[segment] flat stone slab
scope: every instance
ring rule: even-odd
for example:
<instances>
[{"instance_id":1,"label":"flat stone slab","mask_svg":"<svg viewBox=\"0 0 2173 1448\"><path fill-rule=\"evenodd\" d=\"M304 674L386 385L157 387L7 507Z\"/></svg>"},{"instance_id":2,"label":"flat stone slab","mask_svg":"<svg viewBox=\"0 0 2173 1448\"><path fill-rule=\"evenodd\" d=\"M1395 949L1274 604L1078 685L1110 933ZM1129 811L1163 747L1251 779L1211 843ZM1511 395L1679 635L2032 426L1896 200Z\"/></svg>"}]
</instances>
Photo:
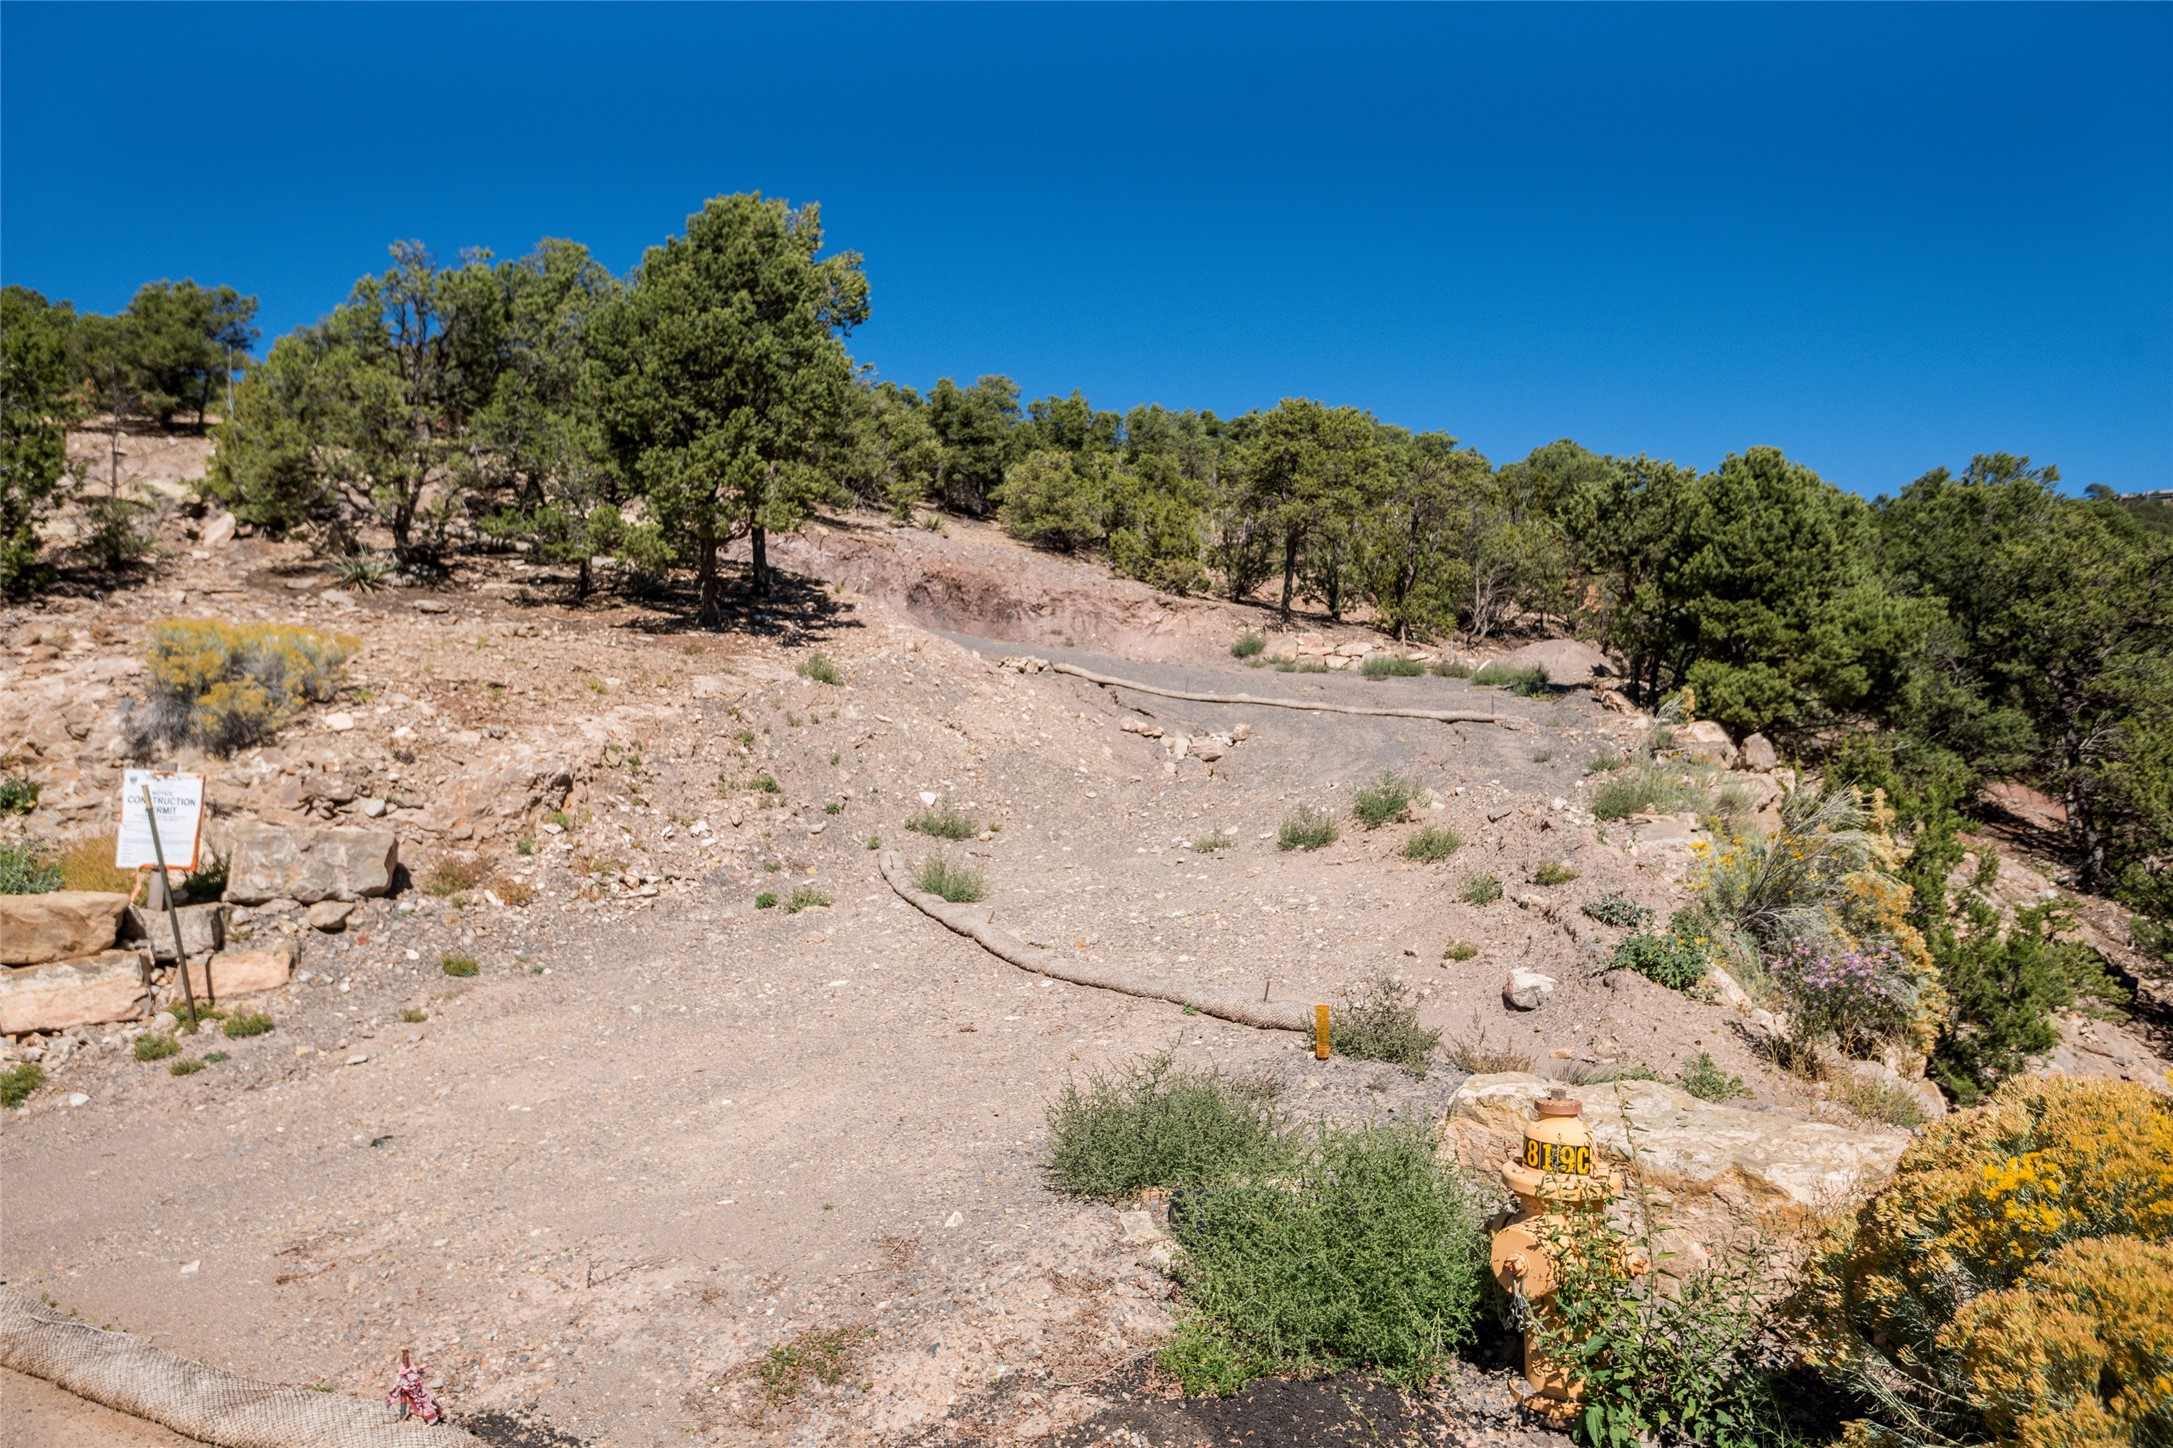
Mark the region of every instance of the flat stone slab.
<instances>
[{"instance_id":1,"label":"flat stone slab","mask_svg":"<svg viewBox=\"0 0 2173 1448\"><path fill-rule=\"evenodd\" d=\"M211 998L222 1001L235 997L277 989L288 984L293 967L294 951L290 944L264 949L221 951L204 960L192 960L188 967L191 986L199 1001Z\"/></svg>"},{"instance_id":2,"label":"flat stone slab","mask_svg":"<svg viewBox=\"0 0 2173 1448\"><path fill-rule=\"evenodd\" d=\"M327 899L350 900L389 893L397 860L397 841L391 831L246 824L236 827L226 899L246 906L284 897L306 905Z\"/></svg>"},{"instance_id":3,"label":"flat stone slab","mask_svg":"<svg viewBox=\"0 0 2173 1448\"><path fill-rule=\"evenodd\" d=\"M127 897L121 894L64 890L32 895L0 895L0 965L19 966L35 965L93 955L114 947Z\"/></svg>"},{"instance_id":4,"label":"flat stone slab","mask_svg":"<svg viewBox=\"0 0 2173 1448\"><path fill-rule=\"evenodd\" d=\"M1629 1126L1634 1123L1638 1165L1652 1184L1668 1191L1716 1193L1734 1186L1754 1199L1792 1208L1817 1209L1866 1194L1889 1177L1911 1137L1906 1132L1867 1126L1845 1127L1701 1101L1665 1082L1633 1080L1570 1088L1583 1105L1582 1115L1602 1153L1616 1164L1629 1158ZM1487 1171L1518 1152L1525 1125L1535 1118L1534 1101L1562 1083L1524 1072L1474 1076L1459 1086L1441 1131L1442 1150L1469 1166Z\"/></svg>"},{"instance_id":5,"label":"flat stone slab","mask_svg":"<svg viewBox=\"0 0 2173 1448\"><path fill-rule=\"evenodd\" d=\"M221 902L179 907L176 912L181 926L181 938L186 954L193 957L219 949L224 943L226 908ZM128 934L131 939L140 939L151 949L156 960L169 962L174 959L173 924L165 910L150 910L140 906L131 906L128 911Z\"/></svg>"},{"instance_id":6,"label":"flat stone slab","mask_svg":"<svg viewBox=\"0 0 2173 1448\"><path fill-rule=\"evenodd\" d=\"M15 1035L34 1031L53 1032L75 1026L138 1019L149 1013L149 994L143 984L141 958L133 951L113 950L65 962L0 970L0 1034Z\"/></svg>"}]
</instances>

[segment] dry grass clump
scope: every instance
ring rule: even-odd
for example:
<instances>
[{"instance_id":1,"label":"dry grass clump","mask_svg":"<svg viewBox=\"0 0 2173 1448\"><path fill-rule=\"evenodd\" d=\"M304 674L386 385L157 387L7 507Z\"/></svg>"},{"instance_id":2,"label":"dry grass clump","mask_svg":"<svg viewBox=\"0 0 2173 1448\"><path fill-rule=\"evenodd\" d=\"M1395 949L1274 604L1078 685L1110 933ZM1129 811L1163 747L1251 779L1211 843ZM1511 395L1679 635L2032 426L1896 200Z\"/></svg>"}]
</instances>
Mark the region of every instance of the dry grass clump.
<instances>
[{"instance_id":1,"label":"dry grass clump","mask_svg":"<svg viewBox=\"0 0 2173 1448\"><path fill-rule=\"evenodd\" d=\"M426 875L423 884L426 893L437 898L448 898L481 888L491 877L490 867L473 856L444 857L434 863Z\"/></svg>"},{"instance_id":2,"label":"dry grass clump","mask_svg":"<svg viewBox=\"0 0 2173 1448\"><path fill-rule=\"evenodd\" d=\"M1426 671L1425 666L1420 661L1389 653L1375 653L1365 656L1361 664L1361 675L1369 680L1377 681L1389 678L1422 676Z\"/></svg>"},{"instance_id":3,"label":"dry grass clump","mask_svg":"<svg viewBox=\"0 0 2173 1448\"><path fill-rule=\"evenodd\" d=\"M1279 848L1285 852L1294 850L1315 851L1335 842L1339 833L1333 817L1326 811L1310 805L1301 805L1285 818L1279 833Z\"/></svg>"},{"instance_id":4,"label":"dry grass clump","mask_svg":"<svg viewBox=\"0 0 2173 1448\"><path fill-rule=\"evenodd\" d=\"M150 624L148 697L129 708L124 723L132 750L142 755L182 742L194 742L215 753L226 754L269 737L302 705L332 699L345 662L360 645L352 636L323 634L287 625L229 624L207 619L168 618Z\"/></svg>"},{"instance_id":5,"label":"dry grass clump","mask_svg":"<svg viewBox=\"0 0 2173 1448\"><path fill-rule=\"evenodd\" d=\"M491 880L489 888L505 906L516 908L523 908L533 903L538 897L538 892L533 884L525 880L507 876L497 876Z\"/></svg>"},{"instance_id":6,"label":"dry grass clump","mask_svg":"<svg viewBox=\"0 0 2173 1448\"><path fill-rule=\"evenodd\" d=\"M1406 840L1400 851L1403 858L1422 863L1434 863L1446 859L1460 847L1462 840L1451 828L1430 825L1423 827Z\"/></svg>"},{"instance_id":7,"label":"dry grass clump","mask_svg":"<svg viewBox=\"0 0 2173 1448\"><path fill-rule=\"evenodd\" d=\"M1503 687L1520 696L1528 697L1544 695L1549 691L1549 680L1545 669L1535 666L1522 668L1507 666L1497 662L1490 662L1481 666L1471 677L1473 683L1483 686Z\"/></svg>"},{"instance_id":8,"label":"dry grass clump","mask_svg":"<svg viewBox=\"0 0 2173 1448\"><path fill-rule=\"evenodd\" d=\"M126 894L133 890L135 883L134 872L118 868L114 863L117 842L113 834L81 838L65 846L55 860L61 875L61 889Z\"/></svg>"},{"instance_id":9,"label":"dry grass clump","mask_svg":"<svg viewBox=\"0 0 2173 1448\"><path fill-rule=\"evenodd\" d=\"M1459 898L1466 903L1481 906L1489 904L1500 899L1503 893L1503 887L1498 877L1487 873L1474 873L1466 876L1459 888Z\"/></svg>"},{"instance_id":10,"label":"dry grass clump","mask_svg":"<svg viewBox=\"0 0 2173 1448\"><path fill-rule=\"evenodd\" d=\"M450 952L441 955L441 972L449 977L462 978L473 978L479 974L479 962L472 957Z\"/></svg>"},{"instance_id":11,"label":"dry grass clump","mask_svg":"<svg viewBox=\"0 0 2173 1448\"><path fill-rule=\"evenodd\" d=\"M1353 815L1369 830L1403 818L1411 805L1420 795L1421 788L1417 781L1390 771L1385 771L1371 783L1360 788L1354 796Z\"/></svg>"},{"instance_id":12,"label":"dry grass clump","mask_svg":"<svg viewBox=\"0 0 2173 1448\"><path fill-rule=\"evenodd\" d=\"M1445 1052L1452 1065L1473 1075L1482 1075L1531 1071L1534 1059L1526 1052L1518 1051L1506 1040L1498 1045L1490 1042L1486 1025L1475 1012L1466 1032L1449 1037L1445 1044Z\"/></svg>"},{"instance_id":13,"label":"dry grass clump","mask_svg":"<svg viewBox=\"0 0 2173 1448\"><path fill-rule=\"evenodd\" d=\"M820 650L813 651L796 666L796 673L801 677L831 686L843 685L844 678L837 666Z\"/></svg>"},{"instance_id":14,"label":"dry grass clump","mask_svg":"<svg viewBox=\"0 0 2173 1448\"><path fill-rule=\"evenodd\" d=\"M274 1023L269 1015L256 1011L240 1011L228 1015L221 1023L221 1031L228 1039L239 1039L265 1034L273 1029Z\"/></svg>"},{"instance_id":15,"label":"dry grass clump","mask_svg":"<svg viewBox=\"0 0 2173 1448\"><path fill-rule=\"evenodd\" d=\"M969 839L979 833L979 824L947 803L937 807L926 808L909 817L905 822L906 829L931 837L957 841Z\"/></svg>"},{"instance_id":16,"label":"dry grass clump","mask_svg":"<svg viewBox=\"0 0 2173 1448\"><path fill-rule=\"evenodd\" d=\"M1350 995L1330 1019L1332 1050L1355 1059L1387 1061L1399 1065L1418 1078L1425 1075L1432 1052L1441 1044L1441 1032L1419 1025L1416 996L1405 983L1384 975L1373 977Z\"/></svg>"},{"instance_id":17,"label":"dry grass clump","mask_svg":"<svg viewBox=\"0 0 2173 1448\"><path fill-rule=\"evenodd\" d=\"M811 886L801 886L794 889L784 903L786 914L796 914L805 909L827 907L832 904L832 898Z\"/></svg>"},{"instance_id":18,"label":"dry grass clump","mask_svg":"<svg viewBox=\"0 0 2173 1448\"><path fill-rule=\"evenodd\" d=\"M916 887L952 903L969 903L981 900L986 894L985 878L980 870L936 854L924 860L915 877Z\"/></svg>"}]
</instances>

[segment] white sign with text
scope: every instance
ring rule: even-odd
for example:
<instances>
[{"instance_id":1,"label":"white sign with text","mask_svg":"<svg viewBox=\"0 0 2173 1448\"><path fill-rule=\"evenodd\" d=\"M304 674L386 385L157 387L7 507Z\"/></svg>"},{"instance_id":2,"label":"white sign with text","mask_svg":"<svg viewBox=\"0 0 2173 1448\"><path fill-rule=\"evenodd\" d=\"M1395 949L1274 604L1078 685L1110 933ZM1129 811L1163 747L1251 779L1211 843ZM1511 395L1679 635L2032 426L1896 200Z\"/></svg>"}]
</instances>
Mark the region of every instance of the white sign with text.
<instances>
[{"instance_id":1,"label":"white sign with text","mask_svg":"<svg viewBox=\"0 0 2173 1448\"><path fill-rule=\"evenodd\" d=\"M205 775L131 769L124 771L120 827L117 838L116 867L124 869L155 868L159 862L154 846L145 803L145 788L149 790L166 867L177 870L196 870L203 814Z\"/></svg>"}]
</instances>

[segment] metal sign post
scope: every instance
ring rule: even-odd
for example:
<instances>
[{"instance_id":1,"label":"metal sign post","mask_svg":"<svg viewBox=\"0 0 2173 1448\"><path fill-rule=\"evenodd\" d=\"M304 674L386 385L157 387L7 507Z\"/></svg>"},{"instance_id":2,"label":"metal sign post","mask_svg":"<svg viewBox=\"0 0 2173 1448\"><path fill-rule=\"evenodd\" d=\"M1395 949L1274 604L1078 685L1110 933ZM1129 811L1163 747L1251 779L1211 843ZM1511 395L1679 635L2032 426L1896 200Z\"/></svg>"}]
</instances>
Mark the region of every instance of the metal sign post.
<instances>
[{"instance_id":1,"label":"metal sign post","mask_svg":"<svg viewBox=\"0 0 2173 1448\"><path fill-rule=\"evenodd\" d=\"M181 978L190 1027L193 1032L199 1026L188 969L188 962L172 886L167 876L163 847L159 834L150 787L147 783L142 788L146 815L174 941L177 965ZM216 1001L211 992L210 973L207 968L207 1000Z\"/></svg>"}]
</instances>

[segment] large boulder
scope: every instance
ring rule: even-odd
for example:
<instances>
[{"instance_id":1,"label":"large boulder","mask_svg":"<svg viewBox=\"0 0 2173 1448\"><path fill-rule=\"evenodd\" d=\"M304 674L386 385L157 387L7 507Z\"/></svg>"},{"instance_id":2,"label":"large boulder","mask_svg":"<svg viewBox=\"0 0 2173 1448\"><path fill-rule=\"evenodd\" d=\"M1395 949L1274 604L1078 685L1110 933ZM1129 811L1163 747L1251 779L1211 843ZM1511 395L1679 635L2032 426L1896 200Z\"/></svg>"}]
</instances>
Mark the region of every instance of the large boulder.
<instances>
[{"instance_id":1,"label":"large boulder","mask_svg":"<svg viewBox=\"0 0 2173 1448\"><path fill-rule=\"evenodd\" d=\"M1525 645L1503 656L1498 662L1509 668L1539 668L1545 670L1549 684L1557 686L1585 686L1616 672L1604 653L1589 643L1572 639L1548 639Z\"/></svg>"},{"instance_id":2,"label":"large boulder","mask_svg":"<svg viewBox=\"0 0 2173 1448\"><path fill-rule=\"evenodd\" d=\"M1630 1126L1635 1127L1637 1164L1648 1185L1673 1196L1714 1197L1763 1214L1813 1212L1872 1191L1889 1176L1911 1136L1903 1131L1867 1126L1845 1127L1702 1101L1663 1081L1629 1080L1573 1088L1603 1156L1618 1166L1629 1158ZM1536 1100L1561 1083L1524 1072L1470 1077L1457 1089L1440 1132L1441 1151L1466 1165L1488 1172L1517 1155Z\"/></svg>"},{"instance_id":3,"label":"large boulder","mask_svg":"<svg viewBox=\"0 0 2173 1448\"><path fill-rule=\"evenodd\" d=\"M174 913L180 921L183 950L192 957L219 949L224 943L227 906L219 903L180 906ZM131 906L127 912L126 933L130 939L145 941L157 960L171 962L174 958L173 924L165 910L151 910L141 906Z\"/></svg>"},{"instance_id":4,"label":"large boulder","mask_svg":"<svg viewBox=\"0 0 2173 1448\"><path fill-rule=\"evenodd\" d=\"M1711 761L1723 768L1731 767L1737 754L1736 747L1724 727L1712 720L1696 720L1673 727L1673 745L1679 752Z\"/></svg>"},{"instance_id":5,"label":"large boulder","mask_svg":"<svg viewBox=\"0 0 2173 1448\"><path fill-rule=\"evenodd\" d=\"M307 905L327 898L346 900L389 893L397 860L397 840L390 831L244 824L234 830L227 900L241 904L257 904L284 897Z\"/></svg>"},{"instance_id":6,"label":"large boulder","mask_svg":"<svg viewBox=\"0 0 2173 1448\"><path fill-rule=\"evenodd\" d=\"M99 954L55 964L0 970L0 1034L61 1031L69 1027L142 1018L147 1013L150 995L144 984L141 958L132 951L110 950Z\"/></svg>"},{"instance_id":7,"label":"large boulder","mask_svg":"<svg viewBox=\"0 0 2173 1448\"><path fill-rule=\"evenodd\" d=\"M111 949L117 943L119 923L129 898L117 893L66 890L32 895L0 895L0 966L28 966L92 955Z\"/></svg>"}]
</instances>

